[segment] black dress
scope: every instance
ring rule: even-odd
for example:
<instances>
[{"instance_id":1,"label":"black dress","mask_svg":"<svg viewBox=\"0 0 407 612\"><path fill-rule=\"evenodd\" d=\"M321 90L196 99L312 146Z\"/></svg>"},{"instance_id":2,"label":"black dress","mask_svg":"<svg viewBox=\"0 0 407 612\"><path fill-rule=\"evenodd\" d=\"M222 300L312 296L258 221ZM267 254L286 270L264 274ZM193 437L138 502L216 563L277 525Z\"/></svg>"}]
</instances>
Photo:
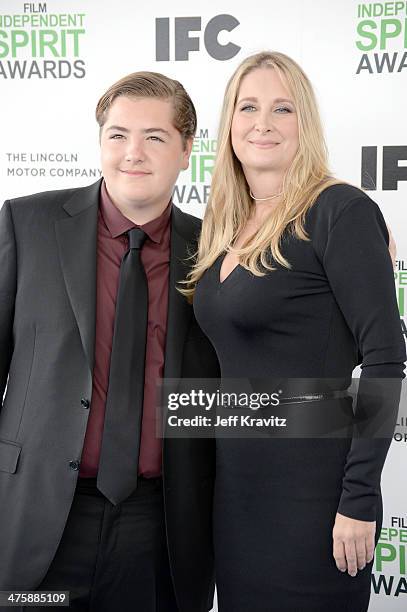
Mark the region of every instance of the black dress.
<instances>
[{"instance_id":1,"label":"black dress","mask_svg":"<svg viewBox=\"0 0 407 612\"><path fill-rule=\"evenodd\" d=\"M218 280L223 256L200 279L193 301L197 320L217 351L223 378L250 377L349 378L358 362L362 364L361 380L369 378L403 378L405 348L396 301L392 266L388 251L388 234L382 214L376 204L357 188L344 184L327 187L307 214L306 228L310 241L302 241L287 232L282 243L282 251L291 265L291 270L274 263L276 270L258 278L238 265L222 283ZM369 607L371 564L353 578L337 569L332 554L332 530L337 511L351 518L377 522L377 535L381 525L380 476L390 440L346 439L229 439L218 437L214 519L214 541L219 610L224 612L364 612Z\"/></svg>"}]
</instances>

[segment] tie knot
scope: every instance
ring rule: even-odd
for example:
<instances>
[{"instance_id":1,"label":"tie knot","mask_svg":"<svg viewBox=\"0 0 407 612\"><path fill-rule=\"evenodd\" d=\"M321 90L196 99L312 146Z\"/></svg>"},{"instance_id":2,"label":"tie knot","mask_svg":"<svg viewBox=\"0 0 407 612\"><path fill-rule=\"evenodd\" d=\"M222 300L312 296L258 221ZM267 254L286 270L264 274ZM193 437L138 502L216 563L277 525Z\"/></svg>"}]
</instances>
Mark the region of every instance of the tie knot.
<instances>
[{"instance_id":1,"label":"tie knot","mask_svg":"<svg viewBox=\"0 0 407 612\"><path fill-rule=\"evenodd\" d=\"M132 249L141 249L142 246L147 236L145 232L142 229L138 228L133 228L128 232L129 240L129 248Z\"/></svg>"}]
</instances>

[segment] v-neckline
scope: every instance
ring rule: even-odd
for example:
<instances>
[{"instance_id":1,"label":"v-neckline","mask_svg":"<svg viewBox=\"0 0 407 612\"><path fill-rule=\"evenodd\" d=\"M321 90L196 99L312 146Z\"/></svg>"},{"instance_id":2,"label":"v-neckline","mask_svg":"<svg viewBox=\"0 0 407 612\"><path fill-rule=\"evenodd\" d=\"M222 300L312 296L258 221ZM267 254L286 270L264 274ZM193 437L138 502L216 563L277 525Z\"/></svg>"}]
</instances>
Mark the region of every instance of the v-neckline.
<instances>
[{"instance_id":1,"label":"v-neckline","mask_svg":"<svg viewBox=\"0 0 407 612\"><path fill-rule=\"evenodd\" d=\"M220 264L218 268L217 274L217 278L219 286L223 286L226 281L233 275L237 269L241 267L240 263L237 263L223 280L220 279L223 262L226 256L226 252L225 254L221 255L219 259Z\"/></svg>"}]
</instances>

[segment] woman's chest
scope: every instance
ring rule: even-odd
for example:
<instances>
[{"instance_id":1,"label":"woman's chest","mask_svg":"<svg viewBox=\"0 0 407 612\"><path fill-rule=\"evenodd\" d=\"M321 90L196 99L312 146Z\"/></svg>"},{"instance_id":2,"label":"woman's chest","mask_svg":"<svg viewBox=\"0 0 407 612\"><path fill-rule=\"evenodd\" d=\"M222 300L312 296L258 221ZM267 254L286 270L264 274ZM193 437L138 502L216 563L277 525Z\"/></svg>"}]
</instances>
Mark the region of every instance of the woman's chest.
<instances>
[{"instance_id":1,"label":"woman's chest","mask_svg":"<svg viewBox=\"0 0 407 612\"><path fill-rule=\"evenodd\" d=\"M332 296L330 285L322 265L309 241L297 241L294 245L287 244L283 253L291 265L289 269L278 264L274 264L275 269L268 271L262 276L257 276L240 265L233 266L229 269L223 265L224 256L220 256L205 273L198 283L194 299L194 308L198 320L203 327L213 322L227 324L228 322L246 327L267 327L281 320L297 319L303 322L304 318L320 316Z\"/></svg>"}]
</instances>

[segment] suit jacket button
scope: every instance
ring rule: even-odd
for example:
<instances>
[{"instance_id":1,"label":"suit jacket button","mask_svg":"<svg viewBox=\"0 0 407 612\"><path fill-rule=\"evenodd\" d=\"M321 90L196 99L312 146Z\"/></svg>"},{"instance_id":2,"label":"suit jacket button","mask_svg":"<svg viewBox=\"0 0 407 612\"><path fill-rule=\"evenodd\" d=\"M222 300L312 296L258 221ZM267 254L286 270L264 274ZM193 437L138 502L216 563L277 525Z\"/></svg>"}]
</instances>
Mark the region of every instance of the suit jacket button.
<instances>
[{"instance_id":1,"label":"suit jacket button","mask_svg":"<svg viewBox=\"0 0 407 612\"><path fill-rule=\"evenodd\" d=\"M81 404L83 408L88 409L89 409L90 405L90 403L88 399L86 398L82 398L81 400Z\"/></svg>"},{"instance_id":2,"label":"suit jacket button","mask_svg":"<svg viewBox=\"0 0 407 612\"><path fill-rule=\"evenodd\" d=\"M69 466L71 470L76 471L78 471L80 466L80 462L76 460L70 460L69 462Z\"/></svg>"}]
</instances>

